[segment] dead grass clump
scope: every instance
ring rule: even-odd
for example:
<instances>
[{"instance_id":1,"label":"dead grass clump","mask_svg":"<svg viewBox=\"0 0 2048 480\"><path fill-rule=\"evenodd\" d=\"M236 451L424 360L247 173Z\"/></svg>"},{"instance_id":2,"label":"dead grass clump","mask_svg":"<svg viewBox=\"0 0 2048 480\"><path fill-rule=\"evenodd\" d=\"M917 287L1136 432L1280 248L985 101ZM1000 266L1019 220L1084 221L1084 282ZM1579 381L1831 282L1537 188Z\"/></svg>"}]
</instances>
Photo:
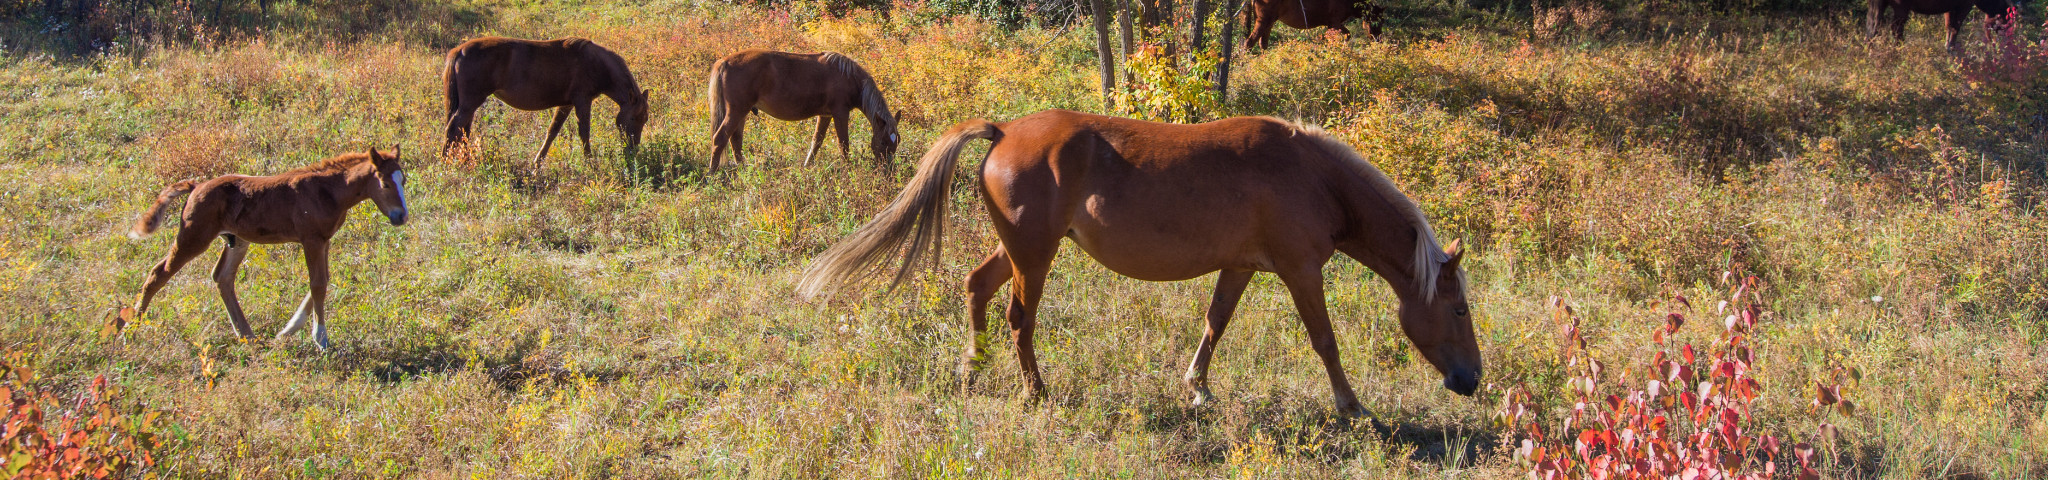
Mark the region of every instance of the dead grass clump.
<instances>
[{"instance_id":1,"label":"dead grass clump","mask_svg":"<svg viewBox=\"0 0 2048 480\"><path fill-rule=\"evenodd\" d=\"M209 124L178 129L147 138L144 142L151 154L143 162L155 176L164 181L172 181L196 178L207 178L234 173L242 167L241 159L231 153L242 138L242 128L234 125Z\"/></svg>"}]
</instances>

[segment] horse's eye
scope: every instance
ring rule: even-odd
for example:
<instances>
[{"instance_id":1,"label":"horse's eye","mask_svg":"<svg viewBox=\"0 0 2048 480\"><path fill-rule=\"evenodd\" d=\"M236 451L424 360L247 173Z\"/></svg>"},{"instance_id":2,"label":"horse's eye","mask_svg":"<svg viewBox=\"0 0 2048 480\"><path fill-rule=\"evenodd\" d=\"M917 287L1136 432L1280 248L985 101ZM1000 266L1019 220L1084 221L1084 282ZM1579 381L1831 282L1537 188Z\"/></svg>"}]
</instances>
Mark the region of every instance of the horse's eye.
<instances>
[{"instance_id":1,"label":"horse's eye","mask_svg":"<svg viewBox=\"0 0 2048 480\"><path fill-rule=\"evenodd\" d=\"M1468 309L1464 307L1459 307L1455 309L1455 314L1458 316L1463 317L1468 315Z\"/></svg>"}]
</instances>

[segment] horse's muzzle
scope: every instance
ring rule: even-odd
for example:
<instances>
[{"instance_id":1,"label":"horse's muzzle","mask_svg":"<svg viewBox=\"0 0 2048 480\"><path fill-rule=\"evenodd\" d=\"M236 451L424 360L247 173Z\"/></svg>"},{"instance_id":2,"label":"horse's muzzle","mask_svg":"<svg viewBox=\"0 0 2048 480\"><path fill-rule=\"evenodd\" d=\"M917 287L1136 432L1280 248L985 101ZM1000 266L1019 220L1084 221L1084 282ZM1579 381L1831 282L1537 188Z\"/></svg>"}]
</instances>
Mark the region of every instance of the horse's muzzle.
<instances>
[{"instance_id":1,"label":"horse's muzzle","mask_svg":"<svg viewBox=\"0 0 2048 480\"><path fill-rule=\"evenodd\" d=\"M402 208L386 211L385 213L391 225L396 226L403 226L407 221L408 215L406 210Z\"/></svg>"},{"instance_id":2,"label":"horse's muzzle","mask_svg":"<svg viewBox=\"0 0 2048 480\"><path fill-rule=\"evenodd\" d=\"M1446 375L1443 381L1444 387L1462 396L1471 396L1477 391L1481 375L1476 369L1466 369L1460 368Z\"/></svg>"}]
</instances>

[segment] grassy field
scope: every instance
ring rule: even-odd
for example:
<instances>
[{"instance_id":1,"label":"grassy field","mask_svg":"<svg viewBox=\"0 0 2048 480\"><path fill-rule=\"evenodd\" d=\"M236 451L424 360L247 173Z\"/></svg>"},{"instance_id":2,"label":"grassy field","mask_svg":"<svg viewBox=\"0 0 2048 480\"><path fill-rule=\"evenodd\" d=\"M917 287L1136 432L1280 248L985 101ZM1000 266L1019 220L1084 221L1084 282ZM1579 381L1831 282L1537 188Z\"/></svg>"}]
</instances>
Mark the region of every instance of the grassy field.
<instances>
[{"instance_id":1,"label":"grassy field","mask_svg":"<svg viewBox=\"0 0 2048 480\"><path fill-rule=\"evenodd\" d=\"M1762 318L1748 336L1763 392L1744 428L1818 446L1820 471L1837 478L2048 478L2048 194L2048 61L1992 59L1977 34L1964 57L1944 53L1934 19L1916 19L1905 43L1865 41L1858 14L1789 16L1581 5L1534 14L1418 0L1395 4L1384 41L1332 39L1282 28L1278 47L1238 58L1231 97L1202 105L1203 116L1272 115L1323 125L1384 169L1430 213L1441 236L1463 239L1487 377L1477 397L1454 396L1398 332L1393 294L1370 271L1343 257L1326 266L1328 298L1350 377L1388 433L1334 416L1328 386L1283 289L1269 274L1254 279L1210 374L1219 402L1195 408L1179 380L1199 338L1211 280L1153 284L1119 277L1067 247L1049 283L1037 341L1050 398L1024 401L1006 338L994 341L988 380L963 393L954 369L967 337L961 277L996 243L971 188L958 189L941 266L896 289L802 303L792 287L806 261L878 211L911 173L903 165L944 129L965 118L1009 119L1051 107L1103 112L1086 25L1000 25L905 4L888 14L653 1L637 5L459 0L444 2L278 3L258 28L170 28L87 55L26 23L6 25L0 75L0 298L0 348L57 399L75 399L99 375L121 389L120 407L160 412L153 475L169 477L970 477L1520 477L1530 467L1512 453L1522 430L1500 420L1510 390L1529 392L1535 423L1557 426L1578 400L1569 380L1583 374L1555 312L1570 305L1605 387L1635 385L1668 312L1696 318L1675 337L1704 345L1723 331L1711 299L1730 297L1723 271L1757 275ZM245 342L234 337L201 257L163 291L149 315L116 337L101 335L108 310L130 302L173 235L130 241L123 233L165 183L201 175L277 172L345 151L396 144L409 165L412 223L394 228L365 208L336 236L329 353L301 339ZM561 144L538 172L529 160L550 117L491 103L480 111L476 154L442 160L441 54L465 38L486 34L526 37L585 36L622 54L654 100L641 156L620 156L608 100L597 104L592 157ZM753 120L748 165L709 176L704 75L715 58L745 47L841 51L866 65L903 116L905 158L889 171L864 161L866 122L854 124L855 158L799 167L813 124ZM240 297L260 335L277 331L307 287L297 246L257 246L243 269ZM1816 388L1838 382L1855 411L1812 408Z\"/></svg>"}]
</instances>

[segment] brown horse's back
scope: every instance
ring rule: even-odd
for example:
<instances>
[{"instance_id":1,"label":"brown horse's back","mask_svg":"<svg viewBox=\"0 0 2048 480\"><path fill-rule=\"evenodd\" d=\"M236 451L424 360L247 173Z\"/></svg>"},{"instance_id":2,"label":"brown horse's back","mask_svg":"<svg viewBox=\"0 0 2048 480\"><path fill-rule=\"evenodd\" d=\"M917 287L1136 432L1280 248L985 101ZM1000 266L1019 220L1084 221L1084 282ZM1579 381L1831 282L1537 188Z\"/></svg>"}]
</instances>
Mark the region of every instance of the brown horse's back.
<instances>
[{"instance_id":1,"label":"brown horse's back","mask_svg":"<svg viewBox=\"0 0 2048 480\"><path fill-rule=\"evenodd\" d=\"M1347 199L1328 183L1356 178L1356 174L1285 122L1270 118L1236 118L1195 125L1164 124L1053 109L999 125L1005 138L995 144L983 169L985 185L1000 211L1048 213L1059 217L1046 224L1068 225L1067 237L1119 274L1152 281L1184 280L1221 269L1273 270L1274 256L1316 256L1314 251L1282 251L1312 237L1315 249L1330 248L1345 225ZM1059 185L1059 196L1013 190L1027 185ZM1052 205L1024 205L1050 197ZM1234 227L1219 232L1218 223Z\"/></svg>"},{"instance_id":2,"label":"brown horse's back","mask_svg":"<svg viewBox=\"0 0 2048 480\"><path fill-rule=\"evenodd\" d=\"M749 49L727 56L714 67L714 75L721 75L722 94L728 105L752 108L788 122L859 108L860 86L840 80L849 74L830 66L824 61L825 53L793 53L759 49ZM798 85L806 88L785 88L784 85Z\"/></svg>"},{"instance_id":3,"label":"brown horse's back","mask_svg":"<svg viewBox=\"0 0 2048 480\"><path fill-rule=\"evenodd\" d=\"M610 89L613 81L609 74L611 68L602 64L618 56L586 40L575 37L541 41L496 37L485 37L467 41L448 52L443 78L452 94L451 99L474 94L495 95L510 105L523 110L536 110L568 105L577 99Z\"/></svg>"}]
</instances>

